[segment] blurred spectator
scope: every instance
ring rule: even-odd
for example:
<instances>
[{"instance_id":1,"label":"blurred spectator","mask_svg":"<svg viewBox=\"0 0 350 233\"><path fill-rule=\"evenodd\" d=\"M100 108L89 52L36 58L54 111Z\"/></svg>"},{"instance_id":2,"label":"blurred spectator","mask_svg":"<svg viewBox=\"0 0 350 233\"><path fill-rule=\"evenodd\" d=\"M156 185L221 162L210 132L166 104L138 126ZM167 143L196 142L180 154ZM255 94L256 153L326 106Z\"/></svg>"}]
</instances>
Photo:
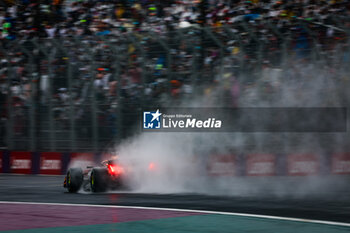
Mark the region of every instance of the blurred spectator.
<instances>
[{"instance_id":1,"label":"blurred spectator","mask_svg":"<svg viewBox=\"0 0 350 233\"><path fill-rule=\"evenodd\" d=\"M303 102L307 98L305 92L317 78L326 80L319 71L319 77L309 75L321 66L322 71L335 79L348 79L350 53L347 32L350 28L350 2L345 0L333 1L273 1L269 0L237 1L190 0L176 1L170 0L160 1L146 0L138 1L84 0L80 1L56 0L16 1L4 1L0 6L0 107L1 113L0 136L4 135L9 103L13 107L15 123L15 134L27 135L28 106L40 96L40 103L36 103L38 108L53 108L58 129L61 123L63 129L67 129L72 114L81 127L77 127L78 136L90 135L93 115L92 106L96 105L97 125L102 127L100 134L112 137L118 133L114 128L119 117L116 112L119 107L130 114L142 105L178 105L184 96L187 101L199 93L206 104L214 104L223 98L222 104L234 107L270 104L276 96L288 94L293 103ZM331 104L337 101L332 93L340 87L332 85L317 85L325 93L326 103ZM208 31L202 30L201 25L208 27ZM283 97L276 104L283 104ZM297 85L299 90L292 90Z\"/></svg>"}]
</instances>

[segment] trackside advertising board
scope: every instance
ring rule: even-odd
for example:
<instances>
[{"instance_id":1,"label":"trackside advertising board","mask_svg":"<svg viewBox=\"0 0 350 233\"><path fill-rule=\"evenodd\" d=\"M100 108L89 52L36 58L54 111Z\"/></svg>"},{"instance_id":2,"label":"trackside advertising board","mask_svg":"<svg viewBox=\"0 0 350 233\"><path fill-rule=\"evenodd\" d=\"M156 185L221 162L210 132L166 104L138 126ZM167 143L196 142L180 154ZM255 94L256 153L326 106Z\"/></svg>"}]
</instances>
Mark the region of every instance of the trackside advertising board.
<instances>
[{"instance_id":1,"label":"trackside advertising board","mask_svg":"<svg viewBox=\"0 0 350 233\"><path fill-rule=\"evenodd\" d=\"M91 166L95 164L94 155L93 153L81 153L77 152L79 153L72 153L70 159L69 167L79 167L86 168L87 166Z\"/></svg>"},{"instance_id":2,"label":"trackside advertising board","mask_svg":"<svg viewBox=\"0 0 350 233\"><path fill-rule=\"evenodd\" d=\"M320 160L318 155L316 154L291 154L287 156L287 160L288 166L287 164L288 170L288 175L298 175L302 176L311 175L315 175L319 173L320 165Z\"/></svg>"},{"instance_id":3,"label":"trackside advertising board","mask_svg":"<svg viewBox=\"0 0 350 233\"><path fill-rule=\"evenodd\" d=\"M10 154L10 167L11 173L31 174L32 172L32 153L30 152L24 152L16 151L12 151Z\"/></svg>"},{"instance_id":4,"label":"trackside advertising board","mask_svg":"<svg viewBox=\"0 0 350 233\"><path fill-rule=\"evenodd\" d=\"M42 152L40 156L40 174L60 175L62 171L62 153L54 152Z\"/></svg>"},{"instance_id":5,"label":"trackside advertising board","mask_svg":"<svg viewBox=\"0 0 350 233\"><path fill-rule=\"evenodd\" d=\"M332 163L331 172L334 174L350 174L350 153L340 153L336 154L333 154L332 157Z\"/></svg>"},{"instance_id":6,"label":"trackside advertising board","mask_svg":"<svg viewBox=\"0 0 350 233\"><path fill-rule=\"evenodd\" d=\"M234 155L228 154L230 155L212 155L209 157L208 170L209 175L216 176L233 176L237 174L236 164L236 160L235 155Z\"/></svg>"},{"instance_id":7,"label":"trackside advertising board","mask_svg":"<svg viewBox=\"0 0 350 233\"><path fill-rule=\"evenodd\" d=\"M324 169L331 174L338 175L350 175L350 152L343 152L331 154L325 158L316 153L303 153L279 154L258 153L244 154L241 157L234 154L213 154L208 156L204 162L201 156L192 158L189 162L203 161L202 165L209 176L239 176L243 175L250 176L273 176L277 175L300 176L316 175L321 173ZM43 152L13 151L0 151L0 172L24 174L39 174L60 175L64 173L67 167L80 167L85 168L88 166L97 166L101 160L111 158L113 154L75 153ZM147 167L152 170L157 165L151 160Z\"/></svg>"},{"instance_id":8,"label":"trackside advertising board","mask_svg":"<svg viewBox=\"0 0 350 233\"><path fill-rule=\"evenodd\" d=\"M276 174L276 156L273 154L248 154L246 157L246 175L251 176L271 176Z\"/></svg>"}]
</instances>

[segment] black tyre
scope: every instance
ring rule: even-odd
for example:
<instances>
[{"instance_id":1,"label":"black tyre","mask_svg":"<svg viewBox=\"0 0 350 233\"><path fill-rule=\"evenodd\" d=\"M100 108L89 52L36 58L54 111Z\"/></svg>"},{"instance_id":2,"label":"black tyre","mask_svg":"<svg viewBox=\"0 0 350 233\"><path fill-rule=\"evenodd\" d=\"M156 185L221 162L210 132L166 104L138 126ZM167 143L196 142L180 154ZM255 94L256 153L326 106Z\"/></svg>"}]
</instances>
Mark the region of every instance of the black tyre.
<instances>
[{"instance_id":1,"label":"black tyre","mask_svg":"<svg viewBox=\"0 0 350 233\"><path fill-rule=\"evenodd\" d=\"M103 168L93 168L91 172L90 180L91 190L93 192L105 192L108 187L108 173L107 169Z\"/></svg>"},{"instance_id":2,"label":"black tyre","mask_svg":"<svg viewBox=\"0 0 350 233\"><path fill-rule=\"evenodd\" d=\"M84 179L83 172L81 168L70 168L67 173L67 178L66 183L67 181L67 188L70 193L76 193L80 188L82 186L83 180Z\"/></svg>"}]
</instances>

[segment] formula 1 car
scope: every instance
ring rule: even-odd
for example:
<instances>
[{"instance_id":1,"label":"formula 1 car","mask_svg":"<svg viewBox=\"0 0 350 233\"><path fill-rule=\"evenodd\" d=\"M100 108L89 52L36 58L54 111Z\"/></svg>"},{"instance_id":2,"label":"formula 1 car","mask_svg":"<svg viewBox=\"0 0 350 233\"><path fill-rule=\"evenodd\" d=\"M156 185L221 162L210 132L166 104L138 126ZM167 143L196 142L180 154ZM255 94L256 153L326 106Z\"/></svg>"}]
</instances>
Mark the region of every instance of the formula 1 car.
<instances>
[{"instance_id":1,"label":"formula 1 car","mask_svg":"<svg viewBox=\"0 0 350 233\"><path fill-rule=\"evenodd\" d=\"M125 171L115 158L114 160L106 160L102 162L100 167L95 167L89 166L84 170L79 167L69 169L65 177L63 187L67 189L70 193L75 193L81 189L79 188L83 188L83 190L87 191L91 190L93 192L102 192L108 189L114 189L123 187L123 183Z\"/></svg>"}]
</instances>

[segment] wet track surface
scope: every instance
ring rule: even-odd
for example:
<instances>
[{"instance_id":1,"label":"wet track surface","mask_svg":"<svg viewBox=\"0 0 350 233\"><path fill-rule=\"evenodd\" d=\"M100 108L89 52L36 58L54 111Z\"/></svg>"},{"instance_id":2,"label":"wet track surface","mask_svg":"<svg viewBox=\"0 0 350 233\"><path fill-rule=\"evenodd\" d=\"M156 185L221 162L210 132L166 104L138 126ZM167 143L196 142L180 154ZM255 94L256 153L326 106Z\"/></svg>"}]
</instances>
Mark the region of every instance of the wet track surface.
<instances>
[{"instance_id":1,"label":"wet track surface","mask_svg":"<svg viewBox=\"0 0 350 233\"><path fill-rule=\"evenodd\" d=\"M267 196L243 197L213 196L194 194L146 194L126 192L99 193L97 194L88 193L69 194L62 186L63 176L46 176L4 175L0 175L0 201L10 201L56 203L93 204L106 205L116 205L139 206L205 210L246 213L291 217L324 220L331 221L346 222L350 223L350 197L349 193L338 194L325 197L315 196L309 196L301 198Z\"/></svg>"}]
</instances>

